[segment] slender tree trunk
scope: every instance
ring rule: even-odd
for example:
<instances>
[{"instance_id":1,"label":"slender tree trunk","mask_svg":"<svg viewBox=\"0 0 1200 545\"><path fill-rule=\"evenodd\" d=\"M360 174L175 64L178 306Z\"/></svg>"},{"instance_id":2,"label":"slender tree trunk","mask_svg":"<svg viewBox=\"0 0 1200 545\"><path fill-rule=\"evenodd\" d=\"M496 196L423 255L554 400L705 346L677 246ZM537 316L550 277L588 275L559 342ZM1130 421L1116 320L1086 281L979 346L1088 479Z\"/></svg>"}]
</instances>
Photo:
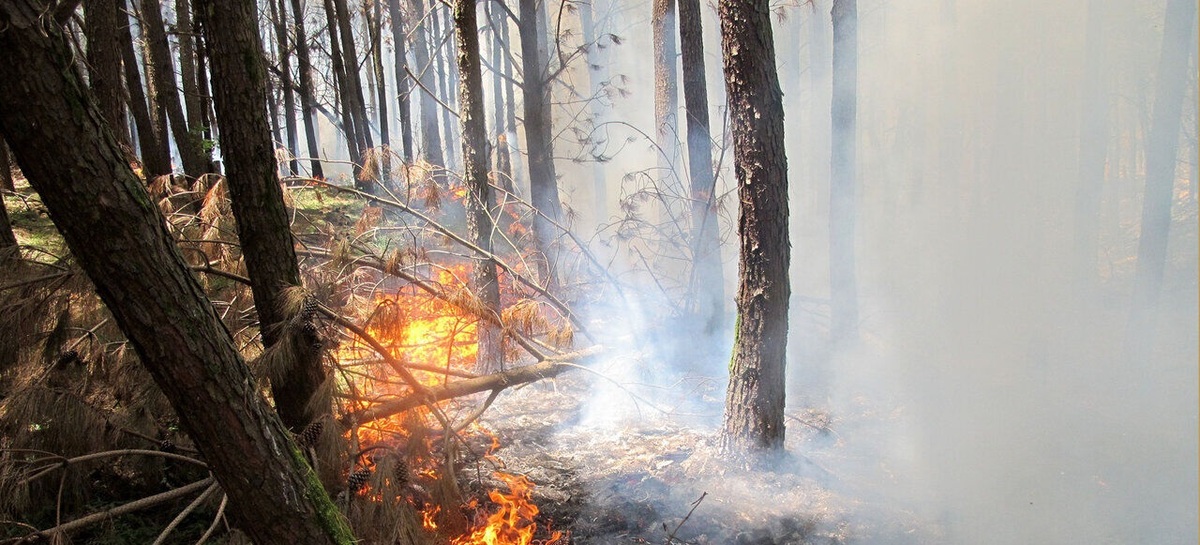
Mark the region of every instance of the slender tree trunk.
<instances>
[{"instance_id":1,"label":"slender tree trunk","mask_svg":"<svg viewBox=\"0 0 1200 545\"><path fill-rule=\"evenodd\" d=\"M1105 50L1104 21L1106 0L1089 0L1088 6L1084 68L1080 120L1078 170L1074 220L1074 255L1075 279L1085 291L1096 283L1099 236L1099 225L1109 136L1108 91L1104 74Z\"/></svg>"},{"instance_id":2,"label":"slender tree trunk","mask_svg":"<svg viewBox=\"0 0 1200 545\"><path fill-rule=\"evenodd\" d=\"M10 249L17 246L17 241L1 194L0 196L0 270L2 270L4 262ZM10 167L6 149L1 141L0 143L0 169L8 171ZM7 362L7 358L0 358L0 371L8 367L2 364ZM11 191L11 188L0 187L0 189L5 189ZM0 353L4 353L1 349Z\"/></svg>"},{"instance_id":3,"label":"slender tree trunk","mask_svg":"<svg viewBox=\"0 0 1200 545\"><path fill-rule=\"evenodd\" d=\"M656 142L660 149L659 165L663 170L661 178L668 184L662 191L668 191L673 195L683 195L678 189L680 179L676 170L679 163L677 110L678 112L678 74L676 66L677 48L676 44L677 36L676 22L677 18L675 0L653 0L652 17L652 32L654 52L655 92L655 108Z\"/></svg>"},{"instance_id":4,"label":"slender tree trunk","mask_svg":"<svg viewBox=\"0 0 1200 545\"><path fill-rule=\"evenodd\" d=\"M187 125L195 138L200 140L200 152L205 164L205 172L215 171L210 151L205 148L201 137L205 132L204 114L197 70L197 61L198 57L193 34L196 29L191 16L191 0L175 0L176 12L176 25L179 47L180 73Z\"/></svg>"},{"instance_id":5,"label":"slender tree trunk","mask_svg":"<svg viewBox=\"0 0 1200 545\"><path fill-rule=\"evenodd\" d=\"M311 158L310 169L314 178L324 178L323 168L320 159L320 145L315 118L316 110L313 97L312 68L304 19L304 12L302 0L291 0L294 41L298 64L298 69L302 115L309 157Z\"/></svg>"},{"instance_id":6,"label":"slender tree trunk","mask_svg":"<svg viewBox=\"0 0 1200 545\"><path fill-rule=\"evenodd\" d=\"M414 157L413 148L411 110L409 95L411 91L411 85L407 71L407 50L405 26L399 0L388 0L388 6L393 42L394 64L397 86L397 104L402 146L402 157L405 163L411 163Z\"/></svg>"},{"instance_id":7,"label":"slender tree trunk","mask_svg":"<svg viewBox=\"0 0 1200 545\"><path fill-rule=\"evenodd\" d=\"M373 18L367 18L367 25L371 36L372 60L372 65L377 85L377 110L380 132L380 142L381 148L377 156L378 180L384 187L391 187L391 164L390 133L389 129L390 119L388 115L386 81L383 65L382 36L382 0L375 0L372 7L373 11ZM367 8L364 6L364 15L367 15Z\"/></svg>"},{"instance_id":8,"label":"slender tree trunk","mask_svg":"<svg viewBox=\"0 0 1200 545\"><path fill-rule=\"evenodd\" d=\"M831 125L830 231L831 341L835 343L852 342L858 338L858 310L855 254L857 99L857 0L833 0L831 15L833 27Z\"/></svg>"},{"instance_id":9,"label":"slender tree trunk","mask_svg":"<svg viewBox=\"0 0 1200 545\"><path fill-rule=\"evenodd\" d=\"M346 84L349 95L343 98L345 105L349 105L356 129L357 145L361 154L374 147L366 114L362 80L360 76L357 51L351 24L351 13L346 0L333 0L336 11L336 21L341 40L341 50L347 78Z\"/></svg>"},{"instance_id":10,"label":"slender tree trunk","mask_svg":"<svg viewBox=\"0 0 1200 545\"><path fill-rule=\"evenodd\" d=\"M542 215L536 216L532 225L538 250L543 256L539 264L542 281L554 285L556 275L555 271L556 253L553 248L556 229L552 222L560 219L562 213L553 158L553 143L550 110L549 84L544 51L538 48L539 34L537 20L540 15L537 0L519 0L519 11L523 69L522 88L524 108L524 124L528 149L528 163L530 183L530 196L532 204Z\"/></svg>"},{"instance_id":11,"label":"slender tree trunk","mask_svg":"<svg viewBox=\"0 0 1200 545\"><path fill-rule=\"evenodd\" d=\"M353 174L356 185L361 170L360 166L362 154L366 151L359 146L360 140L357 133L361 128L357 126L357 119L353 112L353 102L349 97L351 93L347 71L342 51L337 22L338 16L332 0L323 0L327 23L327 30L330 42L330 61L333 74L341 104L340 112L342 121L343 131L347 144L348 153L353 164Z\"/></svg>"},{"instance_id":12,"label":"slender tree trunk","mask_svg":"<svg viewBox=\"0 0 1200 545\"><path fill-rule=\"evenodd\" d=\"M73 54L58 27L41 23L43 5L29 0L0 2L0 17L8 26L0 35L0 94L0 130L9 140L18 162L40 195L76 259L95 284L96 290L178 415L182 428L191 436L229 500L227 510L233 522L257 543L352 544L353 536L283 426L262 401L257 388L230 335L179 252L162 216L129 165L76 69L68 63ZM233 10L253 31L252 5L242 4L247 9Z\"/></svg>"},{"instance_id":13,"label":"slender tree trunk","mask_svg":"<svg viewBox=\"0 0 1200 545\"><path fill-rule=\"evenodd\" d=\"M0 138L0 190L15 191L15 187L11 169L11 162L7 146L1 136Z\"/></svg>"},{"instance_id":14,"label":"slender tree trunk","mask_svg":"<svg viewBox=\"0 0 1200 545\"><path fill-rule=\"evenodd\" d=\"M281 307L282 291L288 287L301 285L290 225L274 163L265 106L267 95L267 71L253 13L253 3L248 0L197 0L211 54L214 80L222 83L214 89L216 111L222 122L222 141L226 160L227 180L246 267L250 280L264 344L268 349L281 342L292 342L287 353L296 355L293 362L270 378L277 409L285 425L298 433L312 420L328 412L328 405L312 402L324 379L320 350L314 347L315 337L310 333L283 335L284 323L291 318Z\"/></svg>"},{"instance_id":15,"label":"slender tree trunk","mask_svg":"<svg viewBox=\"0 0 1200 545\"><path fill-rule=\"evenodd\" d=\"M200 115L200 121L204 138L211 141L218 140L216 133L216 118L213 108L208 75L207 59L208 55L202 31L202 25L200 21L194 20L193 24L197 55L197 92L199 97ZM221 171L214 163L213 168L216 173Z\"/></svg>"},{"instance_id":16,"label":"slender tree trunk","mask_svg":"<svg viewBox=\"0 0 1200 545\"><path fill-rule=\"evenodd\" d=\"M1182 104L1187 85L1189 55L1195 52L1193 37L1196 11L1195 0L1168 0L1165 17L1161 55L1158 69L1152 121L1147 143L1146 179L1133 299L1133 310L1126 344L1132 361L1139 362L1149 355L1156 327L1154 318L1159 302L1165 270L1177 160Z\"/></svg>"},{"instance_id":17,"label":"slender tree trunk","mask_svg":"<svg viewBox=\"0 0 1200 545\"><path fill-rule=\"evenodd\" d=\"M421 123L421 156L426 162L439 167L446 166L438 126L438 105L430 93L436 92L436 66L431 64L430 49L430 42L436 43L437 37L432 35L429 18L434 16L430 11L420 14L419 27L415 33L415 42L413 50L420 87L418 103ZM415 0L413 4L419 13L425 10L425 1Z\"/></svg>"},{"instance_id":18,"label":"slender tree trunk","mask_svg":"<svg viewBox=\"0 0 1200 545\"><path fill-rule=\"evenodd\" d=\"M129 106L135 122L137 135L143 166L143 174L147 180L171 173L170 156L165 133L161 128L158 117L153 115L142 85L134 43L125 0L116 0L119 14L117 28L123 62L126 89L129 95Z\"/></svg>"},{"instance_id":19,"label":"slender tree trunk","mask_svg":"<svg viewBox=\"0 0 1200 545\"><path fill-rule=\"evenodd\" d=\"M609 78L607 46L601 43L601 34L596 19L596 14L602 11L596 8L599 0L592 0L579 6L580 22L584 43L589 47L587 56L589 87L591 96L589 104L593 140L590 144L594 149L603 150L607 140L602 135L606 133L605 125L608 119L608 106L607 97L603 96L605 84ZM604 157L594 157L591 168L593 201L592 206L597 225L603 223L608 215L608 200ZM684 70L686 79L689 68L685 57ZM703 74L702 63L699 71ZM681 1L681 18L683 17Z\"/></svg>"},{"instance_id":20,"label":"slender tree trunk","mask_svg":"<svg viewBox=\"0 0 1200 545\"><path fill-rule=\"evenodd\" d=\"M129 145L130 135L126 119L123 98L120 43L118 39L118 26L122 14L118 12L116 0L88 0L83 3L85 15L84 33L87 39L87 58L89 69L89 84L99 103L109 125L113 128L119 141L124 145Z\"/></svg>"},{"instance_id":21,"label":"slender tree trunk","mask_svg":"<svg viewBox=\"0 0 1200 545\"><path fill-rule=\"evenodd\" d=\"M291 157L288 163L288 174L295 174L299 172L299 164L296 158L299 154L298 131L296 124L294 88L291 71L291 49L288 45L287 18L287 10L284 0L268 0L269 13L275 31L276 43L280 72L280 84L283 103L283 117L288 153Z\"/></svg>"},{"instance_id":22,"label":"slender tree trunk","mask_svg":"<svg viewBox=\"0 0 1200 545\"><path fill-rule=\"evenodd\" d=\"M208 172L210 166L205 158L199 136L190 132L184 115L179 92L176 84L174 67L160 7L159 0L141 0L143 31L146 38L150 64L154 67L153 74L158 99L164 108L186 175L194 178Z\"/></svg>"},{"instance_id":23,"label":"slender tree trunk","mask_svg":"<svg viewBox=\"0 0 1200 545\"><path fill-rule=\"evenodd\" d=\"M830 0L811 0L813 14L809 21L809 77L811 93L809 103L809 140L807 146L810 151L809 174L811 180L829 180L829 162L824 160L832 155L830 144L826 136L831 125L831 112L828 106L832 101L830 74L832 63L830 18L824 15L831 11ZM806 206L816 207L816 184L805 184L809 189L801 188Z\"/></svg>"},{"instance_id":24,"label":"slender tree trunk","mask_svg":"<svg viewBox=\"0 0 1200 545\"><path fill-rule=\"evenodd\" d=\"M737 328L726 403L722 438L723 448L730 452L752 449L780 449L784 441L785 376L788 317L790 247L788 229L787 159L784 148L782 98L775 63L770 4L767 0L721 0L719 6L726 86L734 145L734 163L741 205L739 215L740 254Z\"/></svg>"},{"instance_id":25,"label":"slender tree trunk","mask_svg":"<svg viewBox=\"0 0 1200 545\"><path fill-rule=\"evenodd\" d=\"M715 195L715 174L713 165L705 71L700 0L679 0L679 24L682 58L684 93L687 123L687 142L689 159L691 208L691 248L693 259L692 297L695 302L697 315L707 333L714 333L723 319L725 299Z\"/></svg>"},{"instance_id":26,"label":"slender tree trunk","mask_svg":"<svg viewBox=\"0 0 1200 545\"><path fill-rule=\"evenodd\" d=\"M477 29L475 0L455 0L453 18L458 47L457 62L461 76L459 91L460 115L463 145L464 181L469 193L466 200L468 233L472 241L490 254L492 246L491 235L493 223L489 214L490 190L487 177L488 163L488 140L485 120L479 40ZM496 263L485 258L476 264L471 273L472 292L480 298L481 308L497 317L500 317L500 299ZM499 328L484 319L477 322L478 340L477 368L484 373L496 372L503 369L503 355L502 336Z\"/></svg>"},{"instance_id":27,"label":"slender tree trunk","mask_svg":"<svg viewBox=\"0 0 1200 545\"><path fill-rule=\"evenodd\" d=\"M455 137L454 122L452 118L451 110L455 105L452 88L449 82L449 77L453 64L445 53L442 39L445 35L442 28L442 11L437 3L431 3L431 15L433 38L430 43L434 46L431 56L436 75L436 88L430 89L439 94L445 104L450 108L440 108L445 159L447 169L454 169L457 164L454 145Z\"/></svg>"}]
</instances>

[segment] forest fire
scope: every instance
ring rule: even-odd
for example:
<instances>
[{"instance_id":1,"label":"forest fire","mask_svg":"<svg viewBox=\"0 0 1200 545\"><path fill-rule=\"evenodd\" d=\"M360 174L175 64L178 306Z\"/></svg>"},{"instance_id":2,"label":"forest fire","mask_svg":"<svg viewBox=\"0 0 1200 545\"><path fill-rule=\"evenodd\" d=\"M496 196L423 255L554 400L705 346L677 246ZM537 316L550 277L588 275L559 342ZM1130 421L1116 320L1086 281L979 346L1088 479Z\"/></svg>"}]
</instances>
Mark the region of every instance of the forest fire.
<instances>
[{"instance_id":1,"label":"forest fire","mask_svg":"<svg viewBox=\"0 0 1200 545\"><path fill-rule=\"evenodd\" d=\"M534 486L525 476L496 472L495 476L506 483L509 489L508 495L497 490L489 491L489 498L497 507L494 513L490 514L483 523L468 534L450 541L454 545L528 545L534 543L537 524L534 519L539 512L538 507L530 500ZM561 542L562 532L554 531L544 540L537 543L553 544Z\"/></svg>"}]
</instances>

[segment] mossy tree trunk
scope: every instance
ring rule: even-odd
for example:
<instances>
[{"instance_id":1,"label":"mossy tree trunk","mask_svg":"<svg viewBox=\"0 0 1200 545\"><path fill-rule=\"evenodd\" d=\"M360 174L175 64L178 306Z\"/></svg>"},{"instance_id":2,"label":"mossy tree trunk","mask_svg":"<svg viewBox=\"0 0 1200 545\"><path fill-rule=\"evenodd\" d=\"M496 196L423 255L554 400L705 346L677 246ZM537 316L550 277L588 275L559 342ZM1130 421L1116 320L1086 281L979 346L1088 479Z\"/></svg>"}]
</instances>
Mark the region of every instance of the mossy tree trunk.
<instances>
[{"instance_id":1,"label":"mossy tree trunk","mask_svg":"<svg viewBox=\"0 0 1200 545\"><path fill-rule=\"evenodd\" d=\"M235 524L258 543L350 544L354 539L311 469L305 464L289 434L261 398L231 336L177 248L162 215L134 173L73 62L73 54L59 27L43 23L43 6L35 0L12 0L0 3L0 51L0 130L9 141L15 158L40 196L67 244L142 361L175 410L183 429L191 436L228 498L227 512ZM252 26L252 5L247 2L222 2L242 9L222 9Z\"/></svg>"}]
</instances>

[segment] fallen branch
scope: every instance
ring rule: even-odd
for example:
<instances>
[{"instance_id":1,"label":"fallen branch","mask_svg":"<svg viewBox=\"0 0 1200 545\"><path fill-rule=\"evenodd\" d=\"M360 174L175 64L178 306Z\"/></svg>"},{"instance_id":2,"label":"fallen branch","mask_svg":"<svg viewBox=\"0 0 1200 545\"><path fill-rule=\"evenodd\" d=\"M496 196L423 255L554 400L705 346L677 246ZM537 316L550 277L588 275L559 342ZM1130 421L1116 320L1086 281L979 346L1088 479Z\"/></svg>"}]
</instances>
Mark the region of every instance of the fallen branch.
<instances>
[{"instance_id":1,"label":"fallen branch","mask_svg":"<svg viewBox=\"0 0 1200 545\"><path fill-rule=\"evenodd\" d=\"M13 544L24 543L39 537L45 538L57 533L65 533L77 530L90 525L119 516L131 513L184 497L207 488L214 484L215 480L210 477L182 487L144 498L58 525L52 528L34 532L20 538L14 538L5 542Z\"/></svg>"},{"instance_id":2,"label":"fallen branch","mask_svg":"<svg viewBox=\"0 0 1200 545\"><path fill-rule=\"evenodd\" d=\"M603 352L603 347L598 345L582 351L564 355L550 360L476 378L452 382L437 388L427 388L425 392L417 392L393 401L382 403L376 406L362 411L350 412L342 416L339 421L344 428L349 429L355 422L360 423L382 419L420 406L486 391L498 391L514 386L556 376L568 370L577 368L578 364L573 362L592 358Z\"/></svg>"}]
</instances>

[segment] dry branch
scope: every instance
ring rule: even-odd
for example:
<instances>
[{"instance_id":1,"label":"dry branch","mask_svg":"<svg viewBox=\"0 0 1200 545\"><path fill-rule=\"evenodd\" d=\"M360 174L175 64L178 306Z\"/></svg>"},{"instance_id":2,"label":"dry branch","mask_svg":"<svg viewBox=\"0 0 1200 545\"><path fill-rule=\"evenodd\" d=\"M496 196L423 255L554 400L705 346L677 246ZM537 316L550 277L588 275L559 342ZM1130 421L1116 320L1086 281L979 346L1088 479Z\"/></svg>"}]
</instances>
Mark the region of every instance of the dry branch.
<instances>
[{"instance_id":1,"label":"dry branch","mask_svg":"<svg viewBox=\"0 0 1200 545\"><path fill-rule=\"evenodd\" d=\"M578 362L593 358L603 352L603 347L598 345L584 350L564 355L550 360L476 378L452 382L444 386L436 388L426 388L426 392L417 392L393 401L382 403L369 409L344 414L339 420L344 428L350 428L356 423L368 422L388 417L427 404L487 391L498 391L514 386L556 376L568 370L578 367Z\"/></svg>"}]
</instances>

